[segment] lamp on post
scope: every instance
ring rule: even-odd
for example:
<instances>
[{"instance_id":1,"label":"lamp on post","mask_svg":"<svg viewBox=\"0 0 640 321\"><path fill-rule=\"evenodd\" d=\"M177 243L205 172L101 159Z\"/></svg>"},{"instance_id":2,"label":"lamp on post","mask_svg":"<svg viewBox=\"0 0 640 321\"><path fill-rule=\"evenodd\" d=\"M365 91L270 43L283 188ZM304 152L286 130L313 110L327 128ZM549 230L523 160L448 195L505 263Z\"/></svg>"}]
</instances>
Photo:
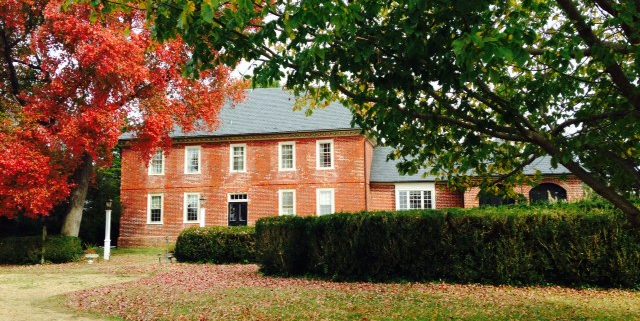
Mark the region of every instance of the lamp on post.
<instances>
[{"instance_id":1,"label":"lamp on post","mask_svg":"<svg viewBox=\"0 0 640 321\"><path fill-rule=\"evenodd\" d=\"M205 225L205 219L206 211L204 207L204 206L206 199L204 196L205 195L201 195L199 199L200 213L200 227L204 227Z\"/></svg>"},{"instance_id":2,"label":"lamp on post","mask_svg":"<svg viewBox=\"0 0 640 321\"><path fill-rule=\"evenodd\" d=\"M111 227L111 221L112 203L113 203L111 199L109 199L106 203L105 229L104 250L103 254L104 256L104 260L109 260L110 258L110 245L111 241L110 237Z\"/></svg>"}]
</instances>

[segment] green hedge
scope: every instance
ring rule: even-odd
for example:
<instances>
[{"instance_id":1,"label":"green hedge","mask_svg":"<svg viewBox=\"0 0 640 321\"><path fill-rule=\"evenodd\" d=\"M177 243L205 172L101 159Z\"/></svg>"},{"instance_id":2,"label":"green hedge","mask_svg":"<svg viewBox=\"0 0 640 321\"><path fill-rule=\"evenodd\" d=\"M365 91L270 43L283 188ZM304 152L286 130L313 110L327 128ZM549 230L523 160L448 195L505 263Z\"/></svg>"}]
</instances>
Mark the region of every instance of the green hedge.
<instances>
[{"instance_id":1,"label":"green hedge","mask_svg":"<svg viewBox=\"0 0 640 321\"><path fill-rule=\"evenodd\" d=\"M41 236L29 236L27 237L16 237L0 238L0 264L35 264L40 262L42 247ZM45 242L45 261L52 263L61 263L70 262L78 259L82 256L83 252L82 246L79 238L75 237L59 236L48 236Z\"/></svg>"},{"instance_id":2,"label":"green hedge","mask_svg":"<svg viewBox=\"0 0 640 321\"><path fill-rule=\"evenodd\" d=\"M278 275L309 275L340 280L440 280L502 284L533 284L550 283L575 286L590 285L609 287L637 287L640 283L640 232L631 228L620 213L611 209L584 205L540 207L489 208L469 210L456 210L341 214L319 217L276 217L259 220L256 226L256 240L259 262L264 273Z\"/></svg>"},{"instance_id":3,"label":"green hedge","mask_svg":"<svg viewBox=\"0 0 640 321\"><path fill-rule=\"evenodd\" d=\"M185 262L210 263L248 263L255 262L255 229L252 227L193 227L184 230L178 237L175 248L175 256L178 261Z\"/></svg>"}]
</instances>

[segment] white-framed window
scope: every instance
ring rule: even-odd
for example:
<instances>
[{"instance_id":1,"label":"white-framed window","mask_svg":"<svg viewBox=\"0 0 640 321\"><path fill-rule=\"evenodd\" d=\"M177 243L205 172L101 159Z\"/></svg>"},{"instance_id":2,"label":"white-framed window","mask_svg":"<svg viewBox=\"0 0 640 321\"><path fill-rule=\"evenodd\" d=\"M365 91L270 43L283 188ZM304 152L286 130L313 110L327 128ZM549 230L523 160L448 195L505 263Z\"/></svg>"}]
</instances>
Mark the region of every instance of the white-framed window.
<instances>
[{"instance_id":1,"label":"white-framed window","mask_svg":"<svg viewBox=\"0 0 640 321\"><path fill-rule=\"evenodd\" d=\"M158 150L151 159L149 165L148 174L151 175L164 175L165 159L164 154L162 150Z\"/></svg>"},{"instance_id":2,"label":"white-framed window","mask_svg":"<svg viewBox=\"0 0 640 321\"><path fill-rule=\"evenodd\" d=\"M296 153L295 151L296 147L295 142L280 142L278 148L278 159L279 159L278 163L279 171L296 171Z\"/></svg>"},{"instance_id":3,"label":"white-framed window","mask_svg":"<svg viewBox=\"0 0 640 321\"><path fill-rule=\"evenodd\" d=\"M184 193L184 223L195 223L199 222L200 210L200 193Z\"/></svg>"},{"instance_id":4,"label":"white-framed window","mask_svg":"<svg viewBox=\"0 0 640 321\"><path fill-rule=\"evenodd\" d=\"M396 184L395 191L396 189L396 210L432 209L435 209L435 187L433 183L412 183L410 184Z\"/></svg>"},{"instance_id":5,"label":"white-framed window","mask_svg":"<svg viewBox=\"0 0 640 321\"><path fill-rule=\"evenodd\" d=\"M316 151L317 169L334 169L334 140L318 140L316 143Z\"/></svg>"},{"instance_id":6,"label":"white-framed window","mask_svg":"<svg viewBox=\"0 0 640 321\"><path fill-rule=\"evenodd\" d=\"M163 224L163 213L164 215L163 201L164 199L163 194L148 194L147 205L147 224Z\"/></svg>"},{"instance_id":7,"label":"white-framed window","mask_svg":"<svg viewBox=\"0 0 640 321\"><path fill-rule=\"evenodd\" d=\"M185 174L200 174L202 165L201 162L201 146L185 146Z\"/></svg>"},{"instance_id":8,"label":"white-framed window","mask_svg":"<svg viewBox=\"0 0 640 321\"><path fill-rule=\"evenodd\" d=\"M247 148L246 144L230 144L230 172L246 172L246 152Z\"/></svg>"},{"instance_id":9,"label":"white-framed window","mask_svg":"<svg viewBox=\"0 0 640 321\"><path fill-rule=\"evenodd\" d=\"M279 215L295 215L296 211L296 190L278 190L279 202Z\"/></svg>"},{"instance_id":10,"label":"white-framed window","mask_svg":"<svg viewBox=\"0 0 640 321\"><path fill-rule=\"evenodd\" d=\"M335 213L335 190L332 188L318 188L316 197L317 211L317 215L321 216L322 215L326 215Z\"/></svg>"}]
</instances>

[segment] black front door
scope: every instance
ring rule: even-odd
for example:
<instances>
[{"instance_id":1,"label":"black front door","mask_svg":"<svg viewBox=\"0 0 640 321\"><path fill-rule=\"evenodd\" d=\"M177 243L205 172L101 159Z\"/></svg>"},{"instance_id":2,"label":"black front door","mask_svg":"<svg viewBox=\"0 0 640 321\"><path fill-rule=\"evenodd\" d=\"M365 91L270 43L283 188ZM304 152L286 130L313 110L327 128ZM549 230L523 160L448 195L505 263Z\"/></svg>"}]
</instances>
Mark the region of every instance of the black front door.
<instances>
[{"instance_id":1,"label":"black front door","mask_svg":"<svg viewBox=\"0 0 640 321\"><path fill-rule=\"evenodd\" d=\"M228 226L247 226L247 202L229 202L228 207Z\"/></svg>"}]
</instances>

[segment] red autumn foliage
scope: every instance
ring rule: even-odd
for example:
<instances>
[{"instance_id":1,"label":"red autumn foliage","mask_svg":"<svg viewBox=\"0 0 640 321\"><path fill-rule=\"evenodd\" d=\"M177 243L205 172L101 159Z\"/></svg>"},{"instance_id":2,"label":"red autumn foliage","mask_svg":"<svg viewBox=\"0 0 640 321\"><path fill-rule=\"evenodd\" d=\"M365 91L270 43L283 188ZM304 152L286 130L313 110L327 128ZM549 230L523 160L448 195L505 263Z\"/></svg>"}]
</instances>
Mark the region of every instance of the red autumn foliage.
<instances>
[{"instance_id":1,"label":"red autumn foliage","mask_svg":"<svg viewBox=\"0 0 640 321\"><path fill-rule=\"evenodd\" d=\"M85 5L76 5L66 8L63 0L1 0L0 6L0 94L0 216L13 216L19 213L32 217L50 214L53 207L66 199L74 186L71 177L87 155L98 166L108 166L123 129L137 133L139 141L135 147L149 158L156 149L171 144L168 135L175 124L192 131L197 120L210 129L215 127L219 112L225 103L242 99L246 83L230 78L230 68L222 66L203 74L196 80L183 77L185 65L189 58L189 49L180 39L160 44L153 40L143 11L118 12L92 17L92 9Z\"/></svg>"}]
</instances>

